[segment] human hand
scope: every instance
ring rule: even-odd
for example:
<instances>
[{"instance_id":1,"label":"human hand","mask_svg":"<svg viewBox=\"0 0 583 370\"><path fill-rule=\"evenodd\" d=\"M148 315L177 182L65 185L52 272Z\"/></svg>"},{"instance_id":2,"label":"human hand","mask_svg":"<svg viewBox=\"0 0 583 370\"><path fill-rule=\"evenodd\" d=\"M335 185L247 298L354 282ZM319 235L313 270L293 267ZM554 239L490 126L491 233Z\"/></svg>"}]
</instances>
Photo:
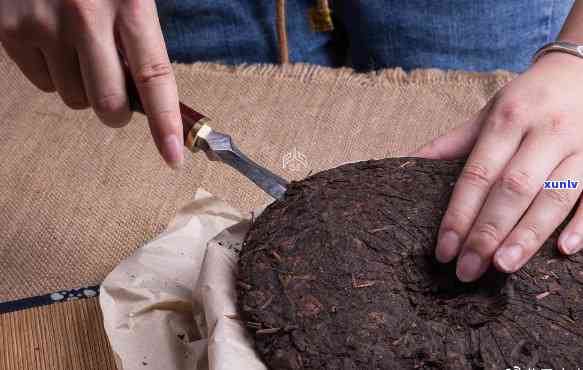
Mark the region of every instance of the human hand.
<instances>
[{"instance_id":1,"label":"human hand","mask_svg":"<svg viewBox=\"0 0 583 370\"><path fill-rule=\"evenodd\" d=\"M459 279L466 282L477 280L493 262L498 270L509 273L517 271L535 254L544 242L575 206L583 189L580 182L583 176L583 60L573 56L556 52L544 55L528 70L502 88L475 117L463 125L434 140L417 151L414 155L438 159L454 159L469 156L456 184L439 230L436 258L445 264L459 255L456 272ZM562 232L558 240L558 249L565 254L574 254L583 248L583 207L579 206L574 216ZM575 190L543 190L544 180L568 180L580 181Z\"/></svg>"},{"instance_id":2,"label":"human hand","mask_svg":"<svg viewBox=\"0 0 583 370\"><path fill-rule=\"evenodd\" d=\"M8 54L17 64L26 77L41 90L47 92L57 91L66 105L74 109L83 109L91 106L102 122L111 127L120 127L128 123L131 116L122 68L118 50L123 50L136 85L148 119L152 135L160 153L169 165L176 167L183 159L183 138L176 83L166 50L154 0L107 0L97 1L75 0L0 0L0 41Z\"/></svg>"}]
</instances>

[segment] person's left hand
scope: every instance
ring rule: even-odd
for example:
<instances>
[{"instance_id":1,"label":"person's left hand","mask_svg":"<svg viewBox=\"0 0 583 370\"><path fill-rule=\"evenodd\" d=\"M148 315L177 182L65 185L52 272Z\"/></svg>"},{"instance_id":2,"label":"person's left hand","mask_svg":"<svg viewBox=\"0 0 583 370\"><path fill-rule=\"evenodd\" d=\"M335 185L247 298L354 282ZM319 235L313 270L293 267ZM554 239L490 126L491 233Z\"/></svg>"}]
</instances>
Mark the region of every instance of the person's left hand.
<instances>
[{"instance_id":1,"label":"person's left hand","mask_svg":"<svg viewBox=\"0 0 583 370\"><path fill-rule=\"evenodd\" d=\"M443 159L468 158L456 184L439 230L436 258L445 264L458 256L457 275L461 281L469 282L478 279L487 269L492 261L498 270L509 273L517 271L535 254L544 242L575 206L583 189L581 182L583 175L583 60L567 54L553 52L543 56L528 70L502 88L472 120L422 147L414 155L421 157ZM579 206L574 216L562 232L558 240L558 249L565 254L574 254L583 248L583 207ZM545 180L569 180L578 182L576 189L562 190L543 189Z\"/></svg>"}]
</instances>

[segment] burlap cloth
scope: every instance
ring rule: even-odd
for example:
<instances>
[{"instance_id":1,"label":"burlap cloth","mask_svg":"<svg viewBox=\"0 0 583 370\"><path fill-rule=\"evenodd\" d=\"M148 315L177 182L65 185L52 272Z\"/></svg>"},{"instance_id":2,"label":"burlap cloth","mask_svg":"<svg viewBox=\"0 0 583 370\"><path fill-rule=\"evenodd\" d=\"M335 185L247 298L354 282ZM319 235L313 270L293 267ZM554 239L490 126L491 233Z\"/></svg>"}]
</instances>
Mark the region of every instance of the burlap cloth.
<instances>
[{"instance_id":1,"label":"burlap cloth","mask_svg":"<svg viewBox=\"0 0 583 370\"><path fill-rule=\"evenodd\" d=\"M269 198L238 174L224 165L208 162L204 156L189 156L181 172L173 172L162 163L151 140L144 117L138 116L124 129L111 129L99 124L91 111L70 111L53 95L41 94L28 83L0 49L0 229L0 302L97 283L120 261L161 231L179 207L191 199L194 190L203 187L244 212L265 203ZM215 129L231 134L241 148L253 158L286 178L296 179L343 162L403 154L461 122L484 104L491 95L513 76L503 72L485 75L427 70L406 74L399 69L367 74L355 74L349 69L332 69L305 65L228 67L209 64L196 64L191 66L177 65L176 69L181 99L213 119Z\"/></svg>"}]
</instances>

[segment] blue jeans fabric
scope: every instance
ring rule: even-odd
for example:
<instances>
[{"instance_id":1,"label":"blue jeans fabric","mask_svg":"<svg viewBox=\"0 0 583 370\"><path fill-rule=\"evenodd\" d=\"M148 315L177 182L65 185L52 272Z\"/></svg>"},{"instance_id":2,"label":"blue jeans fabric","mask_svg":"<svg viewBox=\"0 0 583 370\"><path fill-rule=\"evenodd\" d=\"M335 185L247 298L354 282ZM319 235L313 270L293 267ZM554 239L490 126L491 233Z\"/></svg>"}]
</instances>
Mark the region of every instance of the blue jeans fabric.
<instances>
[{"instance_id":1,"label":"blue jeans fabric","mask_svg":"<svg viewBox=\"0 0 583 370\"><path fill-rule=\"evenodd\" d=\"M331 0L335 31L328 33L314 33L309 29L308 8L315 5L315 0L288 0L286 11L288 42L291 61L309 63L335 67L350 66L360 71L364 71L397 66L409 70L416 68L433 68L485 71L500 69L522 72L527 68L534 53L540 46L556 38L574 0ZM210 61L229 64L252 63L278 63L278 46L275 28L275 1L229 0L160 0L156 3L171 60L179 62Z\"/></svg>"}]
</instances>

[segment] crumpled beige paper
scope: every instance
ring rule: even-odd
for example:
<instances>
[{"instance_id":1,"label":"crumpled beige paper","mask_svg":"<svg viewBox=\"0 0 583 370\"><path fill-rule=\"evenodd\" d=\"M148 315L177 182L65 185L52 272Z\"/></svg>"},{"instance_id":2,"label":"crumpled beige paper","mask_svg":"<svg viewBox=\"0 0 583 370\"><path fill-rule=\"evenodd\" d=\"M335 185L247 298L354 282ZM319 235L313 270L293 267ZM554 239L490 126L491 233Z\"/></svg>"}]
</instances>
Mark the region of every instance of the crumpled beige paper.
<instances>
[{"instance_id":1,"label":"crumpled beige paper","mask_svg":"<svg viewBox=\"0 0 583 370\"><path fill-rule=\"evenodd\" d=\"M103 312L105 329L114 352L119 370L148 369L187 370L262 370L266 369L253 350L253 342L241 322L233 318L236 313L236 298L235 277L238 251L249 226L249 221L224 202L199 188L192 202L182 208L163 234L138 250L113 270L106 278L101 287L100 303Z\"/></svg>"}]
</instances>

